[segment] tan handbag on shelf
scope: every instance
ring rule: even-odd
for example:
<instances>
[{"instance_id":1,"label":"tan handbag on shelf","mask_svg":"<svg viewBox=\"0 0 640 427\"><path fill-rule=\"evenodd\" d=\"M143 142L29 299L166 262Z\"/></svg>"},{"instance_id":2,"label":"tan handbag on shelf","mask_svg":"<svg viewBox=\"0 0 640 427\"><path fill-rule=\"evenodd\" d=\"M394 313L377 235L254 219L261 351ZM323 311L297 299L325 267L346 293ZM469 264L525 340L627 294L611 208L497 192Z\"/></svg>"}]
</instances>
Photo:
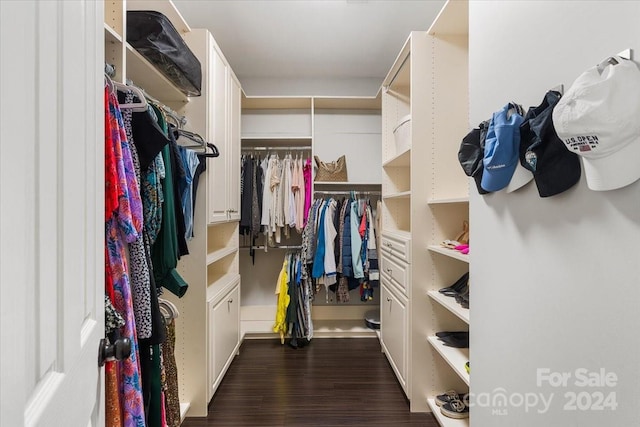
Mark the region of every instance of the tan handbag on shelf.
<instances>
[{"instance_id":1,"label":"tan handbag on shelf","mask_svg":"<svg viewBox=\"0 0 640 427\"><path fill-rule=\"evenodd\" d=\"M347 176L346 159L344 155L335 161L327 163L320 160L318 156L313 156L317 167L314 181L319 182L347 182L348 180Z\"/></svg>"}]
</instances>

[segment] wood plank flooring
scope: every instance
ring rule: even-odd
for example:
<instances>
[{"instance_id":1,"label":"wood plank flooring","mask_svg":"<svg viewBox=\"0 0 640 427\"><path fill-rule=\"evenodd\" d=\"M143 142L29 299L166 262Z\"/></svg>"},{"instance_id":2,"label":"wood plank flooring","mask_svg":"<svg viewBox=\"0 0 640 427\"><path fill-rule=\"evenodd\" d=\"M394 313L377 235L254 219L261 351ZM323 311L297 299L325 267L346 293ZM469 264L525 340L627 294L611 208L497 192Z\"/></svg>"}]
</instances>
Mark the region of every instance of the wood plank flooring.
<instances>
[{"instance_id":1,"label":"wood plank flooring","mask_svg":"<svg viewBox=\"0 0 640 427\"><path fill-rule=\"evenodd\" d=\"M306 347L294 349L275 340L245 340L240 349L240 355L236 357L210 404L208 418L187 418L182 427L227 426L255 427L289 426L384 426L388 427L407 426L438 427L437 421L428 413L410 413L408 402L385 357L382 353L377 339L315 339Z\"/></svg>"}]
</instances>

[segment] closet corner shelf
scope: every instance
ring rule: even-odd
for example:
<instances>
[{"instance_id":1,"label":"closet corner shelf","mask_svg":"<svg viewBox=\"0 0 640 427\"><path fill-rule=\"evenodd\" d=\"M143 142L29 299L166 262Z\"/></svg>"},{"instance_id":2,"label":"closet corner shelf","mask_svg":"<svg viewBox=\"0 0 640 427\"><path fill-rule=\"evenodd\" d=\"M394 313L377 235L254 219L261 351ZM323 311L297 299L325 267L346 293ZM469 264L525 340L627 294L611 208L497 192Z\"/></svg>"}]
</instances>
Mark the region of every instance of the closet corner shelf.
<instances>
[{"instance_id":1,"label":"closet corner shelf","mask_svg":"<svg viewBox=\"0 0 640 427\"><path fill-rule=\"evenodd\" d=\"M428 398L427 402L434 416L438 422L441 427L470 427L469 419L455 419L444 416L441 412L439 407L435 404L435 398Z\"/></svg>"},{"instance_id":2,"label":"closet corner shelf","mask_svg":"<svg viewBox=\"0 0 640 427\"><path fill-rule=\"evenodd\" d=\"M208 283L206 294L206 301L211 301L223 295L227 291L229 286L236 280L241 276L235 272L231 272L223 275L216 276L213 280L209 280L211 278L208 278Z\"/></svg>"},{"instance_id":3,"label":"closet corner shelf","mask_svg":"<svg viewBox=\"0 0 640 427\"><path fill-rule=\"evenodd\" d=\"M408 149L386 161L381 165L384 167L406 167L410 166L411 148Z\"/></svg>"},{"instance_id":4,"label":"closet corner shelf","mask_svg":"<svg viewBox=\"0 0 640 427\"><path fill-rule=\"evenodd\" d=\"M190 402L181 403L183 402L180 403L180 415L181 423L185 420L186 416L187 413L190 408Z\"/></svg>"},{"instance_id":5,"label":"closet corner shelf","mask_svg":"<svg viewBox=\"0 0 640 427\"><path fill-rule=\"evenodd\" d=\"M191 28L171 0L154 0L152 7L152 9L165 15L179 32L183 34L191 31ZM143 10L145 11L150 10L150 2L147 0L127 0L126 5L128 10Z\"/></svg>"},{"instance_id":6,"label":"closet corner shelf","mask_svg":"<svg viewBox=\"0 0 640 427\"><path fill-rule=\"evenodd\" d=\"M370 186L374 186L378 187L381 186L381 183L364 182L335 182L319 181L315 181L313 182L314 186Z\"/></svg>"},{"instance_id":7,"label":"closet corner shelf","mask_svg":"<svg viewBox=\"0 0 640 427\"><path fill-rule=\"evenodd\" d=\"M162 102L178 102L187 103L190 99L183 93L165 77L160 72L159 70L148 61L130 45L126 43L127 77L131 79L135 85L141 87L150 95Z\"/></svg>"},{"instance_id":8,"label":"closet corner shelf","mask_svg":"<svg viewBox=\"0 0 640 427\"><path fill-rule=\"evenodd\" d=\"M465 365L469 360L469 349L455 348L446 346L435 336L429 336L428 339L429 343L451 367L458 376L468 385L470 377L465 369Z\"/></svg>"},{"instance_id":9,"label":"closet corner shelf","mask_svg":"<svg viewBox=\"0 0 640 427\"><path fill-rule=\"evenodd\" d=\"M255 134L257 135L242 135L240 139L250 141L256 140L260 141L261 140L284 140L288 141L295 140L308 140L312 139L312 136L306 135L281 134L259 134L261 135Z\"/></svg>"},{"instance_id":10,"label":"closet corner shelf","mask_svg":"<svg viewBox=\"0 0 640 427\"><path fill-rule=\"evenodd\" d=\"M225 247L212 252L207 254L207 266L221 259L238 251L239 247Z\"/></svg>"},{"instance_id":11,"label":"closet corner shelf","mask_svg":"<svg viewBox=\"0 0 640 427\"><path fill-rule=\"evenodd\" d=\"M428 296L469 325L469 309L462 308L455 300L455 298L444 295L437 291L433 290L428 292Z\"/></svg>"},{"instance_id":12,"label":"closet corner shelf","mask_svg":"<svg viewBox=\"0 0 640 427\"><path fill-rule=\"evenodd\" d=\"M443 198L439 199L437 198L428 200L428 204L430 205L443 204L459 204L468 203L469 201L469 197L467 196L468 197L450 198Z\"/></svg>"},{"instance_id":13,"label":"closet corner shelf","mask_svg":"<svg viewBox=\"0 0 640 427\"><path fill-rule=\"evenodd\" d=\"M410 189L409 191L387 194L388 195L383 195L383 199L406 199L410 198L411 194L411 193Z\"/></svg>"},{"instance_id":14,"label":"closet corner shelf","mask_svg":"<svg viewBox=\"0 0 640 427\"><path fill-rule=\"evenodd\" d=\"M436 245L429 245L427 250L434 252L456 259L464 262L469 263L469 256L461 253L453 249L449 249Z\"/></svg>"},{"instance_id":15,"label":"closet corner shelf","mask_svg":"<svg viewBox=\"0 0 640 427\"><path fill-rule=\"evenodd\" d=\"M109 24L105 23L104 22L105 36L105 41L111 43L117 44L121 44L122 42L122 36L116 32L116 30L112 28Z\"/></svg>"}]
</instances>

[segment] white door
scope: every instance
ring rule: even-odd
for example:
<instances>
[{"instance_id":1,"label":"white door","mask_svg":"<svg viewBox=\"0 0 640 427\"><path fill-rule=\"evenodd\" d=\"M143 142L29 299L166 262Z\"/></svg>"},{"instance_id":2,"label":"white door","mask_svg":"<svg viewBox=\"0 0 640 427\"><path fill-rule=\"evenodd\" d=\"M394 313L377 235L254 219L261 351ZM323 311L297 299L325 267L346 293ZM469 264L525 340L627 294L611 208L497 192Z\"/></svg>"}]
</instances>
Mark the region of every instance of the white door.
<instances>
[{"instance_id":1,"label":"white door","mask_svg":"<svg viewBox=\"0 0 640 427\"><path fill-rule=\"evenodd\" d=\"M228 160L230 155L227 140L227 75L226 66L222 57L214 45L215 41L211 40L210 47L210 93L207 95L213 97L212 117L214 138L212 142L219 148L220 156L207 165L207 171L209 178L209 223L225 222L229 220L229 210L228 199L229 179Z\"/></svg>"},{"instance_id":2,"label":"white door","mask_svg":"<svg viewBox=\"0 0 640 427\"><path fill-rule=\"evenodd\" d=\"M229 156L228 160L229 176L229 187L228 189L230 221L240 221L241 213L240 215L241 203L240 197L241 157L241 86L239 81L228 66L229 99L228 104L229 111L228 146Z\"/></svg>"},{"instance_id":3,"label":"white door","mask_svg":"<svg viewBox=\"0 0 640 427\"><path fill-rule=\"evenodd\" d=\"M0 319L0 425L8 427L25 426L104 426L104 392L102 370L98 368L98 344L104 333L104 221L103 194L104 184L102 72L103 62L103 2L89 0L39 1L1 0L0 5L0 94Z\"/></svg>"}]
</instances>

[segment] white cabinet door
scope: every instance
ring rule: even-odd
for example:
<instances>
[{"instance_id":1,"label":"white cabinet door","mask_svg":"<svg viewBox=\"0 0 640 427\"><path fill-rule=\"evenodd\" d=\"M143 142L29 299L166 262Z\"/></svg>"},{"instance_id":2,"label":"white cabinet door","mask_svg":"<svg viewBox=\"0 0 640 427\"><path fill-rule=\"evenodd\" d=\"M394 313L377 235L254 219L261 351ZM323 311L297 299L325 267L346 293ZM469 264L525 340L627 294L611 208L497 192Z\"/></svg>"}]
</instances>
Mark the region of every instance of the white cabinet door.
<instances>
[{"instance_id":1,"label":"white cabinet door","mask_svg":"<svg viewBox=\"0 0 640 427\"><path fill-rule=\"evenodd\" d=\"M0 216L0 380L0 426L104 426L104 388L102 371L98 366L98 347L104 331L104 105L102 69L104 65L103 2L89 0L70 0L54 2L0 1L0 94L0 140L0 191L2 212Z\"/></svg>"},{"instance_id":2,"label":"white cabinet door","mask_svg":"<svg viewBox=\"0 0 640 427\"><path fill-rule=\"evenodd\" d=\"M406 393L407 391L406 371L407 345L408 334L407 323L407 302L405 298L396 296L386 283L383 277L381 289L381 343L384 351L399 381Z\"/></svg>"},{"instance_id":3,"label":"white cabinet door","mask_svg":"<svg viewBox=\"0 0 640 427\"><path fill-rule=\"evenodd\" d=\"M237 78L228 67L229 97L229 136L228 140L229 166L229 189L228 187L230 221L240 221L240 173L241 175L240 161L241 139L240 140L241 118L241 87Z\"/></svg>"},{"instance_id":4,"label":"white cabinet door","mask_svg":"<svg viewBox=\"0 0 640 427\"><path fill-rule=\"evenodd\" d=\"M240 341L240 278L226 295L216 302L214 302L210 315L210 348L212 361L212 374L210 378L212 388L211 393L214 392L237 351Z\"/></svg>"},{"instance_id":5,"label":"white cabinet door","mask_svg":"<svg viewBox=\"0 0 640 427\"><path fill-rule=\"evenodd\" d=\"M229 173L228 168L230 155L227 143L228 122L227 81L227 67L221 55L216 48L213 40L210 44L210 57L209 72L210 92L206 95L212 97L211 103L212 109L210 118L213 129L213 141L220 153L220 157L213 159L208 163L207 170L209 181L209 223L225 222L229 219L228 195L229 183L228 185Z\"/></svg>"}]
</instances>

